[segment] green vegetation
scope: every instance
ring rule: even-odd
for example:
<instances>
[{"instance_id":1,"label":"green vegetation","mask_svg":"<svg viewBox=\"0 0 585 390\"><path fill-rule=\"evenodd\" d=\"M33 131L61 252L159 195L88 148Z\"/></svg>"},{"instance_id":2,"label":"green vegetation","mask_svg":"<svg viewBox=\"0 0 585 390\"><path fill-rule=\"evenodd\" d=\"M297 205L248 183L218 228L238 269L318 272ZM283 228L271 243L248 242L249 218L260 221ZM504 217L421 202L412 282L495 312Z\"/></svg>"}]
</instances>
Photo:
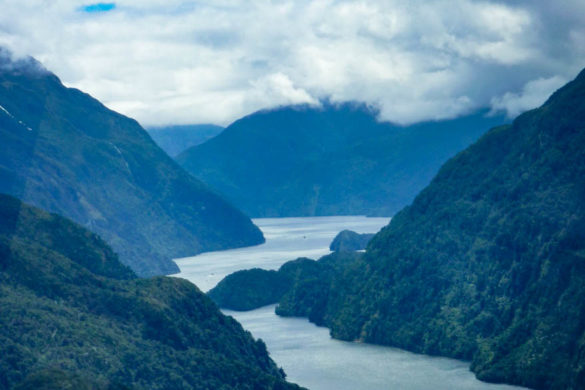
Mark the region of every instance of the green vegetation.
<instances>
[{"instance_id":1,"label":"green vegetation","mask_svg":"<svg viewBox=\"0 0 585 390\"><path fill-rule=\"evenodd\" d=\"M365 233L363 234L359 234L353 231L349 230L343 230L336 236L330 245L330 250L343 252L352 251L364 250L369 242L374 236L374 234Z\"/></svg>"},{"instance_id":2,"label":"green vegetation","mask_svg":"<svg viewBox=\"0 0 585 390\"><path fill-rule=\"evenodd\" d=\"M197 125L179 125L147 128L148 133L157 144L162 149L170 156L174 157L189 148L198 145L219 134L223 129L223 127L205 124Z\"/></svg>"},{"instance_id":3,"label":"green vegetation","mask_svg":"<svg viewBox=\"0 0 585 390\"><path fill-rule=\"evenodd\" d=\"M335 105L324 102L323 107L291 106L268 111L260 111L235 122L216 137L178 155L177 160L185 169L217 191L251 217L279 217L325 215L369 215L390 216L412 201L417 193L428 184L444 161L470 144L491 127L504 123L502 116L487 117L484 111L462 118L403 127L377 121L377 112L369 107L354 103Z\"/></svg>"},{"instance_id":4,"label":"green vegetation","mask_svg":"<svg viewBox=\"0 0 585 390\"><path fill-rule=\"evenodd\" d=\"M201 252L263 243L262 234L249 219L183 170L156 145L136 121L111 111L89 96L77 90L64 87L56 76L31 59L12 62L6 52L0 50L0 124L0 192L13 195L40 208L66 216L103 237L120 256L121 261L143 276L179 272L171 259Z\"/></svg>"},{"instance_id":5,"label":"green vegetation","mask_svg":"<svg viewBox=\"0 0 585 390\"><path fill-rule=\"evenodd\" d=\"M280 300L275 310L276 314L283 316L306 317L318 325L325 325L324 310L327 304L330 289L340 273L344 271L348 266L362 257L362 253L354 252L336 252L321 258L317 261L305 259L300 259L286 263L282 266L280 271L292 275L294 281L291 287Z\"/></svg>"},{"instance_id":6,"label":"green vegetation","mask_svg":"<svg viewBox=\"0 0 585 390\"><path fill-rule=\"evenodd\" d=\"M221 307L226 309L242 311L250 310L277 302L290 287L291 281L288 275L272 270L266 270L255 268L254 269L238 271L227 276L215 287L206 294Z\"/></svg>"},{"instance_id":7,"label":"green vegetation","mask_svg":"<svg viewBox=\"0 0 585 390\"><path fill-rule=\"evenodd\" d=\"M418 195L413 204L399 212L385 228L371 240L363 257L342 259L350 252L337 253L336 270L331 278L314 277L318 272L307 272L281 300L277 312L288 315L308 315L311 320L329 327L333 337L394 346L418 352L472 360L471 368L481 380L516 384L543 390L585 389L585 74L584 70L575 80L559 90L540 108L523 114L510 125L492 129L476 143L446 163L429 186Z\"/></svg>"},{"instance_id":8,"label":"green vegetation","mask_svg":"<svg viewBox=\"0 0 585 390\"><path fill-rule=\"evenodd\" d=\"M355 252L336 252L321 258L317 261L306 258L301 258L285 263L278 271L257 269L238 271L227 276L214 288L208 292L208 296L223 308L242 311L255 309L269 304L278 303L276 313L282 316L305 316L317 324L323 324L322 314L331 284L346 267L361 258L362 254Z\"/></svg>"},{"instance_id":9,"label":"green vegetation","mask_svg":"<svg viewBox=\"0 0 585 390\"><path fill-rule=\"evenodd\" d=\"M0 327L0 389L199 389L294 389L298 387L284 381L283 374L270 359L261 340L255 341L233 318L222 315L214 304L193 285L185 280L165 277L138 280L131 270L119 262L116 255L98 236L59 216L49 214L26 205L11 197L0 194Z\"/></svg>"}]
</instances>

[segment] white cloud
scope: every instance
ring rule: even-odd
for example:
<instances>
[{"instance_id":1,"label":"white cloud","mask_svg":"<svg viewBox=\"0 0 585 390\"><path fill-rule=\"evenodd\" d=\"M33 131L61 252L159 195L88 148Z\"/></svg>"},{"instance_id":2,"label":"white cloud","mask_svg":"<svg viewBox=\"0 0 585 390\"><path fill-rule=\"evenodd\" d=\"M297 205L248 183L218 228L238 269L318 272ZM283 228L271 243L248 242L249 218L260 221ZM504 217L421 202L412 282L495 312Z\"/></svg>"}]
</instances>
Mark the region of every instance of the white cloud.
<instances>
[{"instance_id":1,"label":"white cloud","mask_svg":"<svg viewBox=\"0 0 585 390\"><path fill-rule=\"evenodd\" d=\"M85 90L111 107L135 118L146 125L213 122L224 125L255 110L290 103L314 103L324 96L334 101L357 100L380 106L383 118L402 123L457 116L479 107L505 105L511 115L529 106L546 87L533 80L569 80L585 63L585 15L583 1L568 0L561 5L543 0L518 0L510 3L469 0L358 1L338 0L247 0L182 1L178 0L119 0L113 12L86 14L78 10L87 3L76 0L22 0L4 3L0 19L0 44L20 54L31 54L41 61L67 84Z\"/></svg>"},{"instance_id":2,"label":"white cloud","mask_svg":"<svg viewBox=\"0 0 585 390\"><path fill-rule=\"evenodd\" d=\"M256 98L259 102L265 106L268 106L278 104L298 104L303 103L318 104L319 102L303 89L296 88L288 76L280 72L278 73L271 74L251 82L251 84L255 92Z\"/></svg>"},{"instance_id":3,"label":"white cloud","mask_svg":"<svg viewBox=\"0 0 585 390\"><path fill-rule=\"evenodd\" d=\"M550 95L567 82L565 78L557 76L549 78L541 78L530 81L524 86L521 92L517 93L506 92L503 96L493 98L491 104L494 111L506 111L508 117L513 118L525 111L538 107L546 101Z\"/></svg>"}]
</instances>

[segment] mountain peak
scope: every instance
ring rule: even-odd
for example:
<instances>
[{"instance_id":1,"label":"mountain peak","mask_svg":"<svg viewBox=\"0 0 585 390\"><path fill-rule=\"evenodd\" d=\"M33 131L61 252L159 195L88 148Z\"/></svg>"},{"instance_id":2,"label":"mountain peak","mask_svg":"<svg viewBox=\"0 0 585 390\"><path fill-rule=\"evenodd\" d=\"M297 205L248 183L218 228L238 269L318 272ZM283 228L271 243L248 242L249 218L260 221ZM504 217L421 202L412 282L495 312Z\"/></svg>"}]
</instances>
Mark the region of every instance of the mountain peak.
<instances>
[{"instance_id":1,"label":"mountain peak","mask_svg":"<svg viewBox=\"0 0 585 390\"><path fill-rule=\"evenodd\" d=\"M472 370L483 380L512 383L538 389L583 388L585 377L583 349L585 298L585 211L583 204L585 189L585 73L581 72L577 78L557 91L544 106L521 115L510 125L492 129L477 142L445 163L435 178L415 199L411 205L403 209L371 240L362 264L352 266L335 285L342 287L328 295L333 297L324 311L334 337L391 345L419 352L472 360Z\"/></svg>"},{"instance_id":2,"label":"mountain peak","mask_svg":"<svg viewBox=\"0 0 585 390\"><path fill-rule=\"evenodd\" d=\"M8 49L0 47L0 72L5 73L12 73L16 75L39 76L46 76L51 74L41 63L32 57L28 56L22 57L17 57Z\"/></svg>"},{"instance_id":3,"label":"mountain peak","mask_svg":"<svg viewBox=\"0 0 585 390\"><path fill-rule=\"evenodd\" d=\"M377 108L358 102L333 103L325 101L319 108L305 105L285 106L270 110L256 112L233 123L218 136L202 144L188 149L176 157L183 167L229 199L237 206L253 217L329 215L391 215L412 200L418 191L428 183L442 162L474 141L492 126L502 124L505 120L500 116L487 117L482 111L458 119L421 123L405 127L379 121Z\"/></svg>"},{"instance_id":4,"label":"mountain peak","mask_svg":"<svg viewBox=\"0 0 585 390\"><path fill-rule=\"evenodd\" d=\"M550 96L543 106L547 106L554 103L559 100L563 99L567 99L576 94L585 95L585 68L580 71L576 78L560 88Z\"/></svg>"},{"instance_id":5,"label":"mountain peak","mask_svg":"<svg viewBox=\"0 0 585 390\"><path fill-rule=\"evenodd\" d=\"M32 58L15 58L4 49L0 56L0 133L0 192L8 193L45 210L65 216L101 235L120 256L121 260L141 276L176 273L179 269L170 259L194 255L201 252L263 243L262 234L247 217L182 169L156 145L141 126L134 120L108 109L97 100L78 90L65 87L58 78Z\"/></svg>"}]
</instances>

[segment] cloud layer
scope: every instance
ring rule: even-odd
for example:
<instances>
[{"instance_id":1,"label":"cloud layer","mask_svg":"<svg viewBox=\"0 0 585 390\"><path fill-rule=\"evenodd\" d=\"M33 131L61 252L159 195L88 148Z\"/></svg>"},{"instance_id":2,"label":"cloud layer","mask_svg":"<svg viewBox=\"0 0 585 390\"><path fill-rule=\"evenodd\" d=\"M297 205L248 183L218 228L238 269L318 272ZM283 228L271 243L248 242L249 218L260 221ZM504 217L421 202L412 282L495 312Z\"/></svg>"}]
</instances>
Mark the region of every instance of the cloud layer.
<instances>
[{"instance_id":1,"label":"cloud layer","mask_svg":"<svg viewBox=\"0 0 585 390\"><path fill-rule=\"evenodd\" d=\"M4 4L0 20L0 44L21 55L30 54L41 61L67 84L90 93L112 108L137 119L145 125L200 123L226 124L258 109L293 103L315 103L324 98L334 101L357 100L380 106L382 118L402 123L452 117L486 106L507 111L510 117L542 103L549 93L574 77L585 64L585 1L565 0L559 3L542 0L519 0L506 2L461 0L365 1L220 0L208 1L148 0L118 0L109 12L83 12L93 4L72 0L24 0Z\"/></svg>"}]
</instances>

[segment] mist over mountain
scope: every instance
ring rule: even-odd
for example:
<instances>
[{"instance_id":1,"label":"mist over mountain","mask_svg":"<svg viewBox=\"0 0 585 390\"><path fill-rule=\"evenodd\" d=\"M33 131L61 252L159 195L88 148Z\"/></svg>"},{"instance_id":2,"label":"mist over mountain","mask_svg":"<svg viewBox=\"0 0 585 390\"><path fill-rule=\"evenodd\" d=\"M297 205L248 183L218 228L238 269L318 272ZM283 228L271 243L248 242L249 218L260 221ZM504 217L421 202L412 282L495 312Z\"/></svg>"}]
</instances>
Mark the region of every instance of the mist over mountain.
<instances>
[{"instance_id":1,"label":"mist over mountain","mask_svg":"<svg viewBox=\"0 0 585 390\"><path fill-rule=\"evenodd\" d=\"M179 155L176 159L185 169L217 191L250 216L257 217L319 216L326 215L367 215L390 216L413 200L415 196L431 179L445 160L474 141L491 127L506 122L502 116L489 116L487 110L452 120L422 123L405 127L377 121L377 111L361 103L336 104L324 103L321 107L301 105L256 112L233 123L218 136Z\"/></svg>"},{"instance_id":2,"label":"mist over mountain","mask_svg":"<svg viewBox=\"0 0 585 390\"><path fill-rule=\"evenodd\" d=\"M295 385L285 383L282 372L269 357L263 342L255 340L234 320L221 314L215 305L192 284L182 279L165 277L138 280L130 269L120 263L112 250L97 235L58 215L52 215L23 203L12 197L0 194L0 342L3 348L0 357L0 389L120 389L300 389Z\"/></svg>"},{"instance_id":3,"label":"mist over mountain","mask_svg":"<svg viewBox=\"0 0 585 390\"><path fill-rule=\"evenodd\" d=\"M329 1L147 1L0 0L0 390L305 390L441 390L522 389L541 390L585 390L585 0Z\"/></svg>"},{"instance_id":4,"label":"mist over mountain","mask_svg":"<svg viewBox=\"0 0 585 390\"><path fill-rule=\"evenodd\" d=\"M158 127L151 127L145 128L151 137L169 156L174 157L189 148L198 145L219 134L224 129L223 127L209 124L198 124L194 125L178 125Z\"/></svg>"},{"instance_id":5,"label":"mist over mountain","mask_svg":"<svg viewBox=\"0 0 585 390\"><path fill-rule=\"evenodd\" d=\"M362 265L345 274L340 289L331 294L325 317L335 337L392 345L430 354L438 354L473 360L472 367L480 379L498 382L503 381L541 389L577 389L585 386L585 207L585 71L559 90L540 108L521 115L511 125L494 128L476 143L446 163L430 185L419 194L413 204L400 212L370 242Z\"/></svg>"},{"instance_id":6,"label":"mist over mountain","mask_svg":"<svg viewBox=\"0 0 585 390\"><path fill-rule=\"evenodd\" d=\"M585 389L585 187L585 70L576 79L559 90L540 108L523 114L510 125L493 128L477 142L445 163L430 185L419 194L411 205L400 211L370 242L363 257L342 253L310 263L311 268L323 269L324 261L334 262L328 277L315 278L315 271L297 273L297 279L281 297L276 313L290 316L308 316L310 320L329 327L332 337L393 346L422 353L472 360L471 368L481 380L516 384L537 389ZM210 294L221 304L231 303L239 297L250 297L256 283L248 278L245 285L230 275ZM284 265L280 269L294 267L298 260Z\"/></svg>"},{"instance_id":7,"label":"mist over mountain","mask_svg":"<svg viewBox=\"0 0 585 390\"><path fill-rule=\"evenodd\" d=\"M43 209L63 215L101 235L120 256L121 260L140 275L170 274L179 270L170 259L206 251L263 243L262 234L247 217L183 170L156 145L136 121L112 111L81 91L64 87L58 78L31 58L12 60L9 53L0 50L0 192L11 194Z\"/></svg>"}]
</instances>

